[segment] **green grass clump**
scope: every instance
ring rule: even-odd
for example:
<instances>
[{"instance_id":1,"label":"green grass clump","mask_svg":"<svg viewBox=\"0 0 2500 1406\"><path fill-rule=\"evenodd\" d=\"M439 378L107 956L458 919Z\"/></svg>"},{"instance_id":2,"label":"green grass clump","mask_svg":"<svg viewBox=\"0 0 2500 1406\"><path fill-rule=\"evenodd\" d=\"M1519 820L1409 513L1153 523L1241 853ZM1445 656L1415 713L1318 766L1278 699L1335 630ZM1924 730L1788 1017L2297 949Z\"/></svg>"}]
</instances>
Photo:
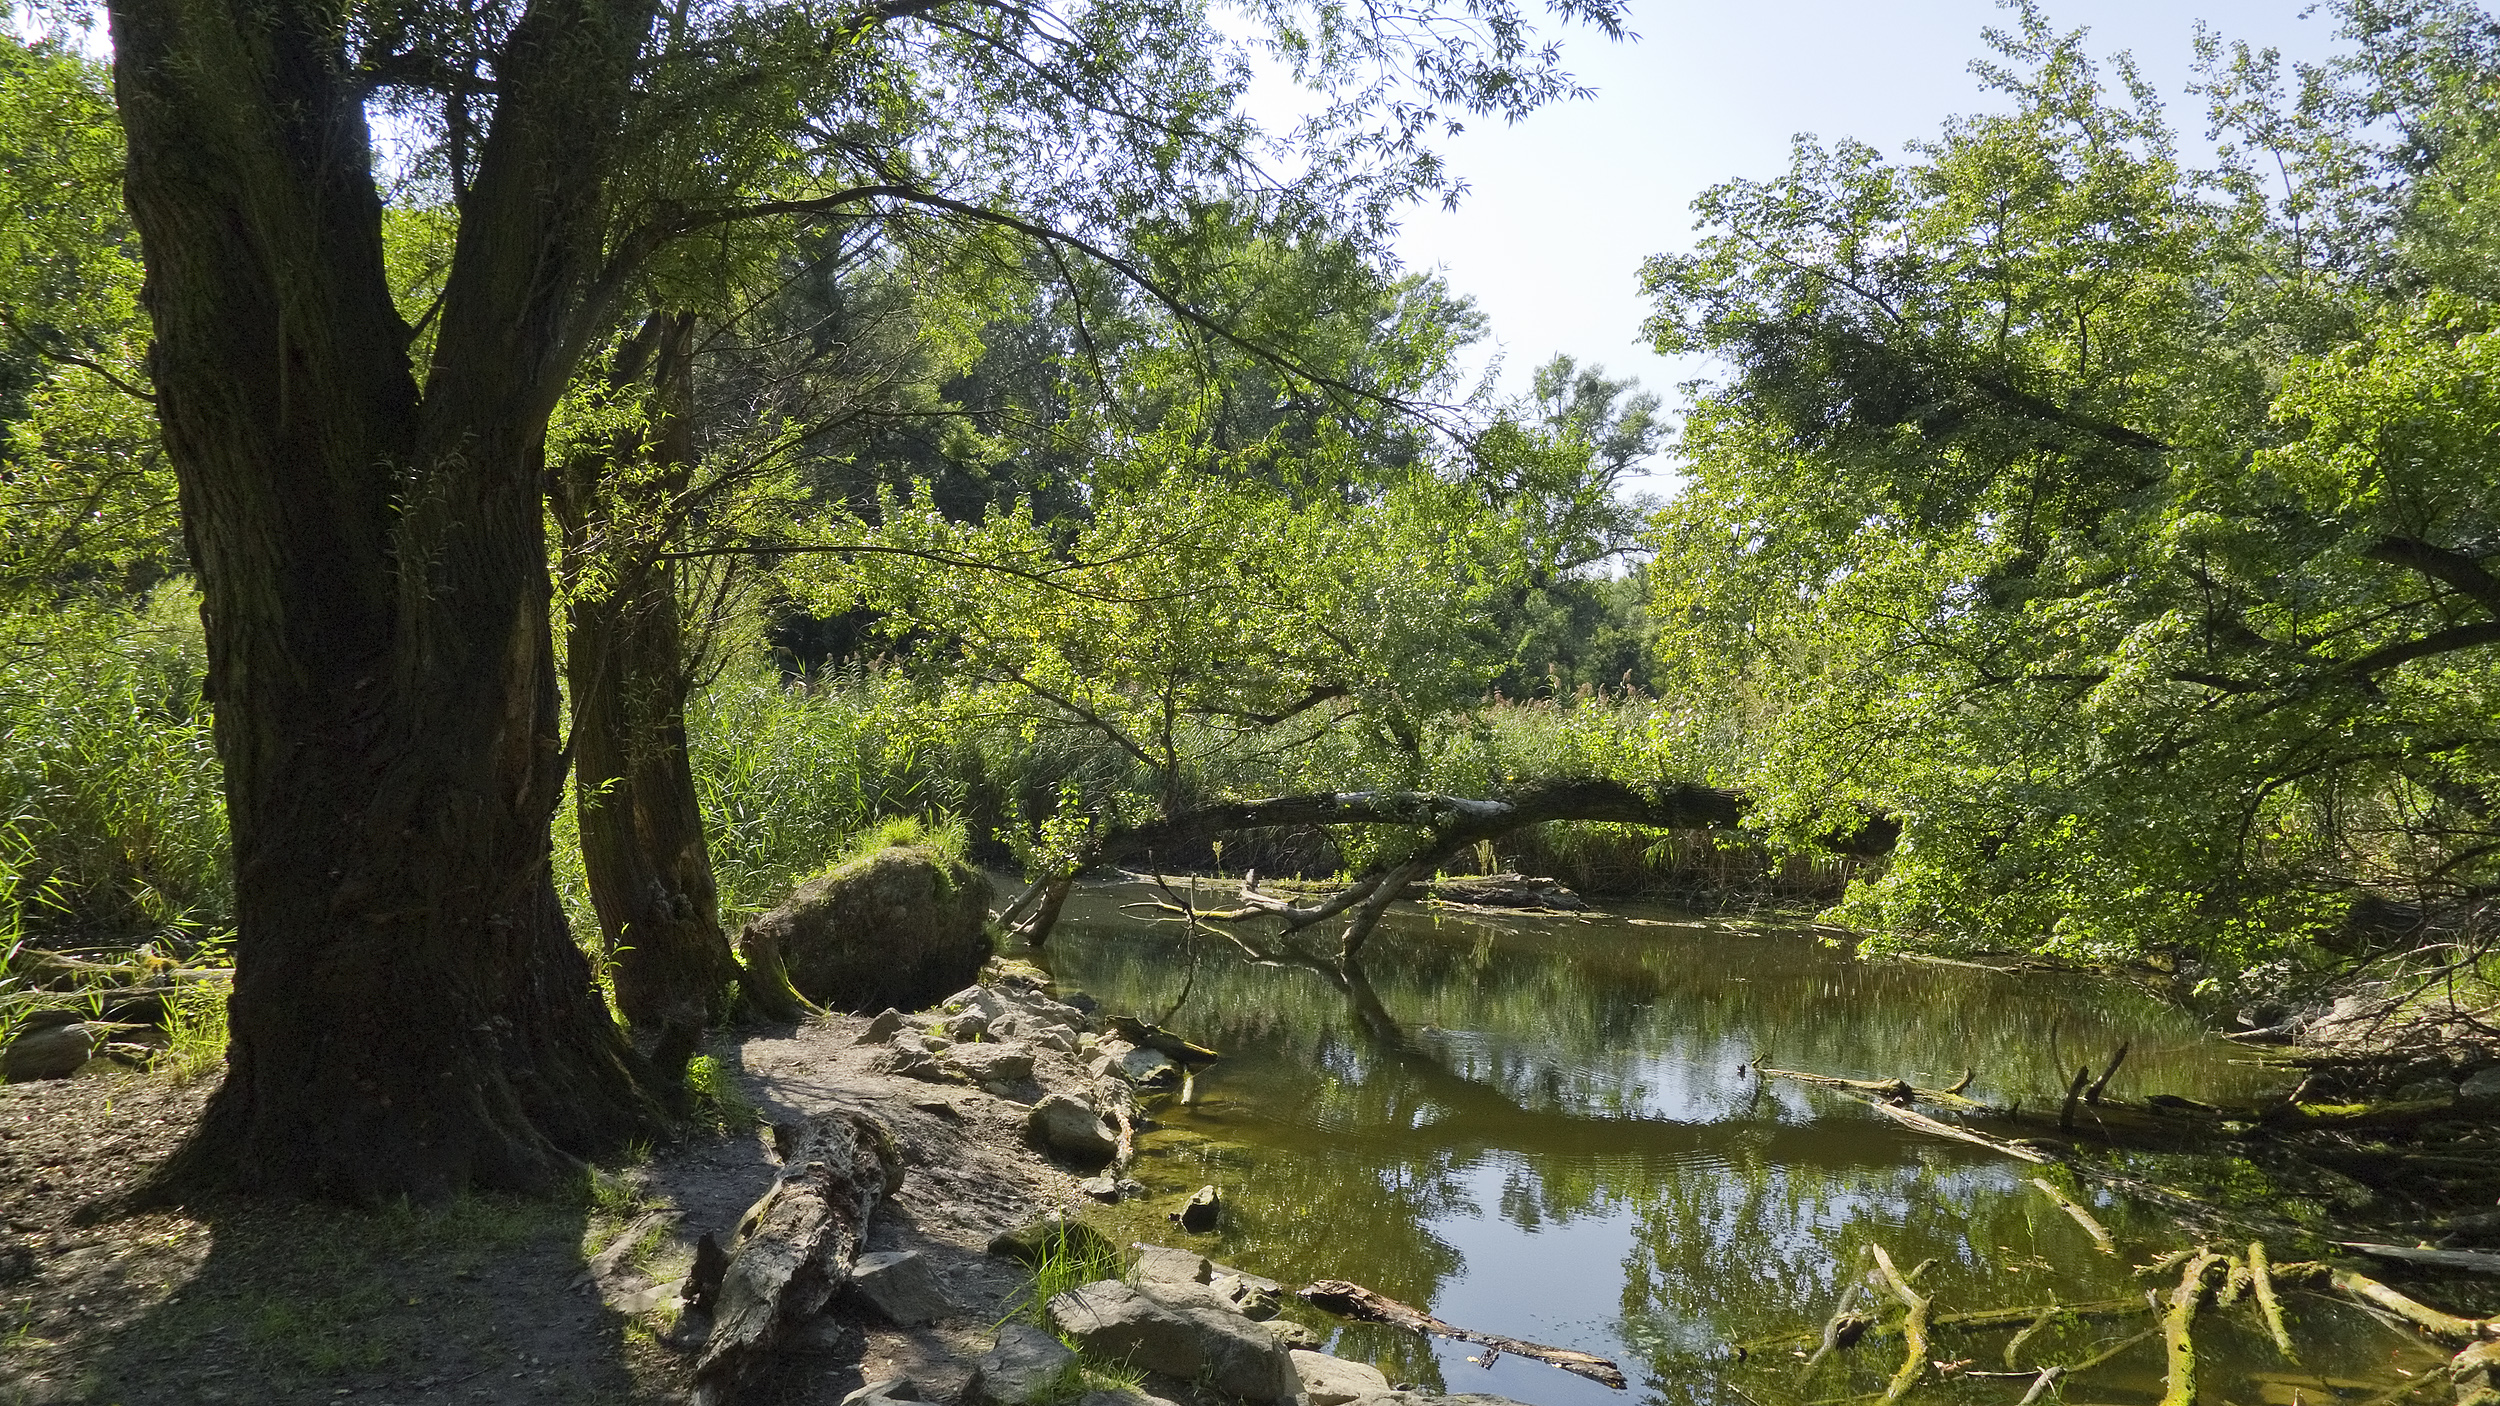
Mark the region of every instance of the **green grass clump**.
<instances>
[{"instance_id":1,"label":"green grass clump","mask_svg":"<svg viewBox=\"0 0 2500 1406\"><path fill-rule=\"evenodd\" d=\"M1120 1253L1099 1236L1075 1237L1054 1234L1046 1243L1043 1258L1032 1266L1032 1278L1017 1306L1016 1314L1040 1326L1050 1327L1046 1306L1055 1296L1085 1284L1124 1276L1126 1266Z\"/></svg>"},{"instance_id":2,"label":"green grass clump","mask_svg":"<svg viewBox=\"0 0 2500 1406\"><path fill-rule=\"evenodd\" d=\"M918 847L932 850L942 858L956 862L964 862L969 848L969 830L961 819L951 815L927 818L910 815L885 818L854 834L830 869L871 857L890 847Z\"/></svg>"},{"instance_id":3,"label":"green grass clump","mask_svg":"<svg viewBox=\"0 0 2500 1406\"><path fill-rule=\"evenodd\" d=\"M223 983L205 983L182 987L166 1000L163 1028L168 1042L153 1064L155 1071L170 1074L176 1081L186 1083L222 1068L229 1040L227 1004L231 988Z\"/></svg>"},{"instance_id":4,"label":"green grass clump","mask_svg":"<svg viewBox=\"0 0 2500 1406\"><path fill-rule=\"evenodd\" d=\"M698 1055L689 1061L685 1076L686 1085L694 1100L697 1120L724 1132L738 1131L756 1125L761 1115L758 1106L748 1098L731 1071L723 1062L709 1055Z\"/></svg>"}]
</instances>

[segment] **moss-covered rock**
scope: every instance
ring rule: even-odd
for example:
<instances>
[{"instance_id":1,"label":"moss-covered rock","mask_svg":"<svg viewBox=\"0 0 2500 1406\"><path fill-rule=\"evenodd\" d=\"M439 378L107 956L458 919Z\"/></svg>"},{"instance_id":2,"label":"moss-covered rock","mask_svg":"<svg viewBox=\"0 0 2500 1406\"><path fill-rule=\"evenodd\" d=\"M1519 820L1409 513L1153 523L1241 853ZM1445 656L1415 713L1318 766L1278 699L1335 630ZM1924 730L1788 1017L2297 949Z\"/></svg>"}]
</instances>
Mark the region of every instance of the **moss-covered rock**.
<instances>
[{"instance_id":1,"label":"moss-covered rock","mask_svg":"<svg viewBox=\"0 0 2500 1406\"><path fill-rule=\"evenodd\" d=\"M887 847L800 886L781 907L752 921L749 940L762 939L774 946L796 990L820 1005L846 1011L921 1010L971 982L992 950L985 922L993 890L980 871L922 846Z\"/></svg>"}]
</instances>

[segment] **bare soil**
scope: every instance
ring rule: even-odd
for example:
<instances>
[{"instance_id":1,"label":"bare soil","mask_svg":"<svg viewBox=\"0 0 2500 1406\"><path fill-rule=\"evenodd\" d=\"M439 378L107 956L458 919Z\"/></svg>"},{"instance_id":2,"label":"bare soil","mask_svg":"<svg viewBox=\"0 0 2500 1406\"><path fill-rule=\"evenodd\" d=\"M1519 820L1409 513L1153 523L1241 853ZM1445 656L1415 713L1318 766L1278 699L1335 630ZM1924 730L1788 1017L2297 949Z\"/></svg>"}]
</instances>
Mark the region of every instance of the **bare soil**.
<instances>
[{"instance_id":1,"label":"bare soil","mask_svg":"<svg viewBox=\"0 0 2500 1406\"><path fill-rule=\"evenodd\" d=\"M738 1217L774 1180L769 1123L843 1108L872 1114L892 1129L907 1161L906 1183L873 1220L869 1248L921 1250L961 1312L932 1329L898 1330L842 1300L787 1346L745 1400L801 1406L834 1402L865 1381L905 1372L942 1391L958 1387L1027 1282L1018 1267L983 1253L996 1231L1081 1200L1073 1177L1024 1145L1025 1102L969 1087L878 1075L868 1068L878 1049L853 1044L865 1020L837 1017L715 1047L761 1115L757 1124L691 1136L622 1168L595 1174L569 1203L476 1197L439 1207L367 1209L235 1201L139 1214L112 1209L186 1135L212 1087L96 1065L72 1079L0 1087L0 1404L150 1406L160 1403L598 1403L607 1406L683 1401L697 1340L678 1327L669 1282L682 1274L702 1233L727 1242ZM591 1262L631 1233L603 1279Z\"/></svg>"}]
</instances>

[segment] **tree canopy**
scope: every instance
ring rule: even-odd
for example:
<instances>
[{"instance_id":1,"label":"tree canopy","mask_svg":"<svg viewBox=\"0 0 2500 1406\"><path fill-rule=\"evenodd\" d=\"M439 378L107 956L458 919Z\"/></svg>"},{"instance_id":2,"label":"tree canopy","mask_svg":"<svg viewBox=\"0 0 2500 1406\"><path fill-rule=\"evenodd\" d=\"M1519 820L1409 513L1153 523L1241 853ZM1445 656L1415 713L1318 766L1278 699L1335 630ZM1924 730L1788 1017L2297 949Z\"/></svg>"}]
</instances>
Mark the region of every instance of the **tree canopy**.
<instances>
[{"instance_id":1,"label":"tree canopy","mask_svg":"<svg viewBox=\"0 0 2500 1406\"><path fill-rule=\"evenodd\" d=\"M2342 7L2352 55L2285 88L2274 55L2205 43L2202 72L2225 155L2214 170L2186 166L2158 101L2122 57L2105 70L2028 5L1983 71L2007 110L1957 121L1897 161L1860 144L1801 141L1784 177L1719 186L1698 204L1708 232L1694 253L1647 264L1659 347L1720 357L1727 375L1696 403L1682 441L1693 484L1658 520L1653 607L1681 680L1703 690L1732 670L1769 706L1757 781L1798 827L1852 802L1905 816L1903 854L1844 911L1891 930L2097 956L2170 948L2217 958L2224 976L2292 939L2330 930L2365 892L2437 907L2494 878L2496 556L2489 222L2496 28L2473 5L2356 3Z\"/></svg>"}]
</instances>

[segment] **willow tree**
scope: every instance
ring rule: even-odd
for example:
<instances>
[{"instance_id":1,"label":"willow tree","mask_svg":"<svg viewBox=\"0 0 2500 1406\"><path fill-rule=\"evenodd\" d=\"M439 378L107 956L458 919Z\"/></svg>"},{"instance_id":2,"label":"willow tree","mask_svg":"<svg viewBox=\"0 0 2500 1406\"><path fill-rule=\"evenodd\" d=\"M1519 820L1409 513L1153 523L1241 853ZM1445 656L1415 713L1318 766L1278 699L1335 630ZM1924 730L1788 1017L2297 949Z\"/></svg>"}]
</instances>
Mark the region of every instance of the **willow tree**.
<instances>
[{"instance_id":1,"label":"willow tree","mask_svg":"<svg viewBox=\"0 0 2500 1406\"><path fill-rule=\"evenodd\" d=\"M1311 135L1347 147L1285 182L1265 175L1263 138L1232 111L1245 70L1199 6L1132 0L1041 8L958 0L663 6L643 0L526 0L459 6L412 0L346 9L302 0L111 0L115 84L128 144L126 198L144 249L157 407L204 596L213 697L236 855L237 976L228 1077L171 1175L268 1191L359 1196L550 1185L586 1154L650 1129L662 1114L646 1072L606 1015L549 880L549 824L563 780L542 504L548 418L584 357L659 260L733 224L907 208L1003 220L1143 272L1213 203L1248 200L1286 224L1352 211L1383 231L1388 210L1440 176L1421 139L1446 112L1518 115L1571 86L1510 5L1474 5L1461 17L1318 6L1257 8L1290 63L1324 95ZM458 228L438 299L411 318L392 299L371 108L393 110ZM1555 0L1555 11L1617 30L1612 0ZM432 340L421 375L409 355L418 330Z\"/></svg>"}]
</instances>

